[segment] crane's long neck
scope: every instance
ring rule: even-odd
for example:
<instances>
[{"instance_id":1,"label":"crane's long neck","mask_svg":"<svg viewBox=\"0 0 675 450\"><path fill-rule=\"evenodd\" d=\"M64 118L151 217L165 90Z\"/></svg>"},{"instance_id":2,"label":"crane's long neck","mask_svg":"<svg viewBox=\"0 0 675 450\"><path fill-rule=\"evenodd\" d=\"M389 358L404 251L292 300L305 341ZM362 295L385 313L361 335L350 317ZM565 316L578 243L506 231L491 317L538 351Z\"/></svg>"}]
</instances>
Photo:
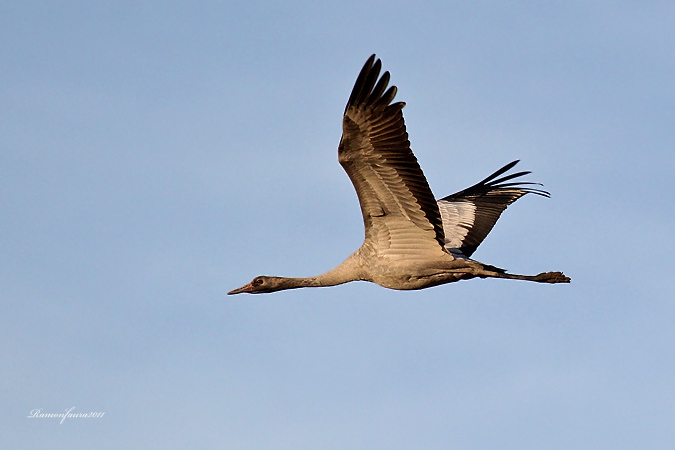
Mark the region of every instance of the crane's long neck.
<instances>
[{"instance_id":1,"label":"crane's long neck","mask_svg":"<svg viewBox=\"0 0 675 450\"><path fill-rule=\"evenodd\" d=\"M362 280L360 268L358 261L355 255L351 255L348 259L338 266L333 269L318 276L302 278L280 278L280 289L291 289L305 287L324 287L333 286L353 281Z\"/></svg>"}]
</instances>

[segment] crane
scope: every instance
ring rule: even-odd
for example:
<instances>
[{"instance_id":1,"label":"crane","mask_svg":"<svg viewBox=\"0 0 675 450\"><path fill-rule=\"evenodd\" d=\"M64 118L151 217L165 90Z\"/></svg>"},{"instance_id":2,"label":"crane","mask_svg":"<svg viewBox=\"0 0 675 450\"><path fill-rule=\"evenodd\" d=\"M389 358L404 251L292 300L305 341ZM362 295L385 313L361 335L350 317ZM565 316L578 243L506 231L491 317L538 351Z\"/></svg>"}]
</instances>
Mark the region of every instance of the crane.
<instances>
[{"instance_id":1,"label":"crane","mask_svg":"<svg viewBox=\"0 0 675 450\"><path fill-rule=\"evenodd\" d=\"M391 75L386 71L380 77L381 61L373 54L366 62L357 78L343 114L343 133L338 149L339 161L354 185L362 211L365 233L364 243L342 263L333 269L317 276L300 278L257 276L249 283L227 293L266 293L293 288L333 286L353 281L368 281L390 289L415 290L472 278L497 278L523 280L544 283L569 283L571 279L560 272L546 272L535 275L520 275L471 259L472 254L489 233L506 207L527 193L550 197L549 192L533 187L536 183L512 181L531 172L508 173L519 161L509 163L477 184L436 201L410 146L402 112L405 102L393 102L397 91L396 86L388 87Z\"/></svg>"}]
</instances>

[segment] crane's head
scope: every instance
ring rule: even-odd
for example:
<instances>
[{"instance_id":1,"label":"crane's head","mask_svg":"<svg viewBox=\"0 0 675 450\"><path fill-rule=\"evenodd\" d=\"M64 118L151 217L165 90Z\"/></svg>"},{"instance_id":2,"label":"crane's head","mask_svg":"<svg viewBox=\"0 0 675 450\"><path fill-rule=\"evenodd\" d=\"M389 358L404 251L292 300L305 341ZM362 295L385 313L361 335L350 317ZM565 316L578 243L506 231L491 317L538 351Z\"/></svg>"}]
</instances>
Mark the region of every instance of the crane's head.
<instances>
[{"instance_id":1,"label":"crane's head","mask_svg":"<svg viewBox=\"0 0 675 450\"><path fill-rule=\"evenodd\" d=\"M228 292L228 295L243 293L251 293L255 294L272 292L288 288L284 282L286 278L267 276L259 276L254 278L251 282L241 287Z\"/></svg>"}]
</instances>

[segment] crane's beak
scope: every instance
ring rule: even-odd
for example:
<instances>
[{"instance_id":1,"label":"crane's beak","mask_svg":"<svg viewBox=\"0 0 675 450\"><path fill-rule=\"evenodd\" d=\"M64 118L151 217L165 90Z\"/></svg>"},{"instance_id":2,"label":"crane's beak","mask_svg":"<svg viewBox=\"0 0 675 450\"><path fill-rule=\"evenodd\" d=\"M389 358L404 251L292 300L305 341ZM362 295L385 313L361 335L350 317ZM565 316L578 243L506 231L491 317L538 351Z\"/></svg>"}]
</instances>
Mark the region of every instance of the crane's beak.
<instances>
[{"instance_id":1,"label":"crane's beak","mask_svg":"<svg viewBox=\"0 0 675 450\"><path fill-rule=\"evenodd\" d=\"M249 283L241 287L228 292L228 295L232 295L242 293L251 293L253 287L251 283Z\"/></svg>"}]
</instances>

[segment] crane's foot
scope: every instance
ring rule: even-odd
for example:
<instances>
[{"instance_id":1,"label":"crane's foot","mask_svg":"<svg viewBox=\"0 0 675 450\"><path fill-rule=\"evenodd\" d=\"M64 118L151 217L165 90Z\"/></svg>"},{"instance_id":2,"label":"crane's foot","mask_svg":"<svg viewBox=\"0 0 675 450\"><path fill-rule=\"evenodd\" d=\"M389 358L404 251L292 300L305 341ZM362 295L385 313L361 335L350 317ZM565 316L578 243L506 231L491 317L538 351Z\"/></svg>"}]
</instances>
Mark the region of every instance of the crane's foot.
<instances>
[{"instance_id":1,"label":"crane's foot","mask_svg":"<svg viewBox=\"0 0 675 450\"><path fill-rule=\"evenodd\" d=\"M563 274L562 272L544 272L546 273L541 273L535 276L533 281L545 283L570 283L571 279Z\"/></svg>"},{"instance_id":2,"label":"crane's foot","mask_svg":"<svg viewBox=\"0 0 675 450\"><path fill-rule=\"evenodd\" d=\"M523 275L510 273L501 271L499 272L482 268L474 268L470 274L467 273L462 279L467 279L476 276L482 278L494 278L511 279L537 282L544 283L570 283L571 279L563 274L562 272L546 272L535 275Z\"/></svg>"}]
</instances>

